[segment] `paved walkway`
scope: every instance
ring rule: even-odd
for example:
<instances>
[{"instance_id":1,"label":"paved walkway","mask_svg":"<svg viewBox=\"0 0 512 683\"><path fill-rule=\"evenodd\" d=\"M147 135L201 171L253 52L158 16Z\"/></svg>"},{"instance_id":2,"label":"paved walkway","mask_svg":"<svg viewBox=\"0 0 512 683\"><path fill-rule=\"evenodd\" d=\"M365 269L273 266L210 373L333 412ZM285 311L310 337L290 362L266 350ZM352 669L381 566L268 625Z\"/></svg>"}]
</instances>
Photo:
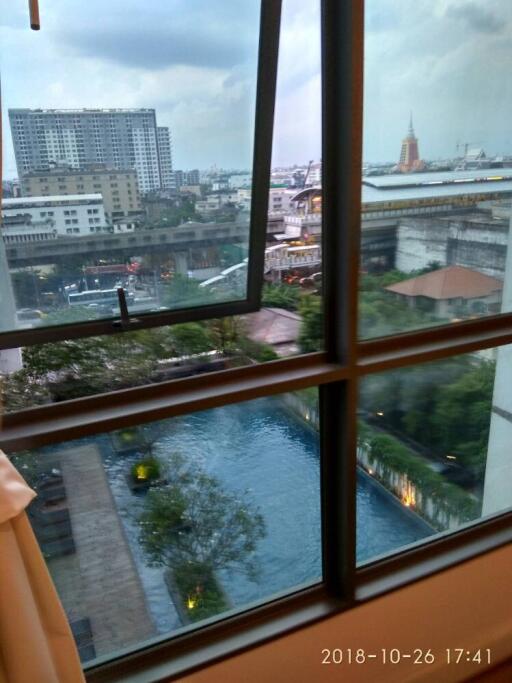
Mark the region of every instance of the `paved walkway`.
<instances>
[{"instance_id":1,"label":"paved walkway","mask_svg":"<svg viewBox=\"0 0 512 683\"><path fill-rule=\"evenodd\" d=\"M65 485L76 550L76 554L49 561L49 568L66 611L71 620L89 617L97 656L113 653L118 649L139 643L155 635L155 630L149 615L144 594L137 571L132 558L107 480L98 448L93 444L59 451L59 459Z\"/></svg>"}]
</instances>

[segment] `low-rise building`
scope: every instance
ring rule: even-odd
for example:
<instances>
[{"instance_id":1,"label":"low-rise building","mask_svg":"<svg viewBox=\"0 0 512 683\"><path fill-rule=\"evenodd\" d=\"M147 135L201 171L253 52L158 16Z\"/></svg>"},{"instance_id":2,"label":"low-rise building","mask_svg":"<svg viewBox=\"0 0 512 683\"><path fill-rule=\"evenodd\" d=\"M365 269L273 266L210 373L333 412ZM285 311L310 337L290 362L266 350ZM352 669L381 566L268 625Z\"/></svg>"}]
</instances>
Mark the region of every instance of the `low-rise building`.
<instances>
[{"instance_id":1,"label":"low-rise building","mask_svg":"<svg viewBox=\"0 0 512 683\"><path fill-rule=\"evenodd\" d=\"M200 185L182 185L179 189L180 194L196 196L197 197L201 197L202 194Z\"/></svg>"},{"instance_id":2,"label":"low-rise building","mask_svg":"<svg viewBox=\"0 0 512 683\"><path fill-rule=\"evenodd\" d=\"M3 199L2 204L2 235L5 243L34 241L94 233L111 230L106 218L101 194L69 195L43 196L27 198Z\"/></svg>"},{"instance_id":3,"label":"low-rise building","mask_svg":"<svg viewBox=\"0 0 512 683\"><path fill-rule=\"evenodd\" d=\"M291 202L297 191L284 188L271 188L269 192L269 203L268 210L270 213L275 212L288 212L291 207Z\"/></svg>"},{"instance_id":4,"label":"low-rise building","mask_svg":"<svg viewBox=\"0 0 512 683\"><path fill-rule=\"evenodd\" d=\"M98 194L102 195L105 214L108 221L114 225L135 223L140 219L143 212L137 181L137 175L135 170L114 170L99 166L79 170L68 168L56 168L48 171L32 172L23 176L21 180L22 197L37 197L71 195L83 195Z\"/></svg>"},{"instance_id":5,"label":"low-rise building","mask_svg":"<svg viewBox=\"0 0 512 683\"><path fill-rule=\"evenodd\" d=\"M476 315L495 314L500 311L503 285L501 280L461 266L449 266L388 286L386 290L401 299L406 301L410 306L432 314L440 318L462 317Z\"/></svg>"},{"instance_id":6,"label":"low-rise building","mask_svg":"<svg viewBox=\"0 0 512 683\"><path fill-rule=\"evenodd\" d=\"M238 191L231 191L215 194L209 194L204 199L196 201L195 208L198 213L204 215L209 215L229 204L239 206Z\"/></svg>"}]
</instances>

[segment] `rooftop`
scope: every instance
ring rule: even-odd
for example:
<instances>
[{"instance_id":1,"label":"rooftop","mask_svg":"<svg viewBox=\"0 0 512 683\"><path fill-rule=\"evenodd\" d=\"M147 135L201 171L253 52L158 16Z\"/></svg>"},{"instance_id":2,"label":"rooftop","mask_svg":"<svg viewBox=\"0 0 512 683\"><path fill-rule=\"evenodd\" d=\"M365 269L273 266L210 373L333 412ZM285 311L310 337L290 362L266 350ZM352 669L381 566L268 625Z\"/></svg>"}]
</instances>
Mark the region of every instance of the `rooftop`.
<instances>
[{"instance_id":1,"label":"rooftop","mask_svg":"<svg viewBox=\"0 0 512 683\"><path fill-rule=\"evenodd\" d=\"M301 319L299 315L284 309L276 308L268 308L264 307L259 311L246 316L248 329L247 330L249 338L256 342L268 344L273 346L292 345L296 347L296 343L299 333Z\"/></svg>"},{"instance_id":2,"label":"rooftop","mask_svg":"<svg viewBox=\"0 0 512 683\"><path fill-rule=\"evenodd\" d=\"M94 108L89 109L85 108L81 109L41 109L19 108L10 108L8 113L28 113L26 112L37 114L66 114L95 113L105 114L116 113L154 113L155 109L145 108L110 108L106 109Z\"/></svg>"},{"instance_id":3,"label":"rooftop","mask_svg":"<svg viewBox=\"0 0 512 683\"><path fill-rule=\"evenodd\" d=\"M438 300L457 298L470 299L489 295L502 289L504 284L501 280L461 266L450 266L388 286L385 290L406 296L414 297L421 296Z\"/></svg>"},{"instance_id":4,"label":"rooftop","mask_svg":"<svg viewBox=\"0 0 512 683\"><path fill-rule=\"evenodd\" d=\"M435 197L457 197L465 195L489 193L512 195L512 168L486 169L464 171L455 171L424 173L363 177L362 198L363 203L386 202L401 200L411 200Z\"/></svg>"},{"instance_id":5,"label":"rooftop","mask_svg":"<svg viewBox=\"0 0 512 683\"><path fill-rule=\"evenodd\" d=\"M114 174L118 175L125 174L130 174L135 175L136 173L135 169L131 168L121 169L115 168L81 168L83 169L57 167L44 170L43 169L39 170L30 171L22 175L22 181L32 177L63 176L75 175L79 176L96 175L105 175Z\"/></svg>"}]
</instances>

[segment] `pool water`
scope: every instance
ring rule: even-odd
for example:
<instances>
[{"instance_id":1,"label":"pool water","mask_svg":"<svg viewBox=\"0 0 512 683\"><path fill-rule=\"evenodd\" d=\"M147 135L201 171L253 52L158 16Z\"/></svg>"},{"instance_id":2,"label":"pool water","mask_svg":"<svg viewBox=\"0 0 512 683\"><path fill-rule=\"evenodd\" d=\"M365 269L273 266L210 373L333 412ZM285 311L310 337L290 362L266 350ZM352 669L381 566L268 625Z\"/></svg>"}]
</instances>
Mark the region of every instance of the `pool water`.
<instances>
[{"instance_id":1,"label":"pool water","mask_svg":"<svg viewBox=\"0 0 512 683\"><path fill-rule=\"evenodd\" d=\"M258 509L265 521L265 536L257 545L255 556L259 570L257 578L250 579L239 571L219 571L217 576L232 606L241 607L320 581L321 575L321 527L319 445L318 434L285 407L282 397L277 396L223 407L166 420L153 450L163 463L174 453L179 453L218 480L225 491L235 494L245 504ZM104 434L73 442L41 449L41 455L58 455L76 444L93 444L98 447L127 544L133 557L156 633L165 634L182 626L164 580L164 568L150 566L139 541L139 519L145 505L145 493L132 493L127 484L127 474L141 454L116 454L109 435ZM357 560L361 563L419 540L434 532L430 527L408 510L366 474L359 473L357 489Z\"/></svg>"},{"instance_id":2,"label":"pool water","mask_svg":"<svg viewBox=\"0 0 512 683\"><path fill-rule=\"evenodd\" d=\"M260 571L257 581L251 580L239 572L219 572L218 576L233 607L242 606L306 584L318 582L321 576L321 551L318 435L284 408L281 397L272 397L197 413L169 420L163 436L155 447L155 452L163 462L175 451L183 454L221 482L223 487L259 509L265 520L266 536L258 545L256 555ZM113 452L106 437L98 437L109 481L144 588L152 616L159 634L175 629L180 625L162 577L162 569L149 567L139 544L137 520L144 505L144 495L135 495L127 488L125 474L137 456L119 456ZM365 476L359 474L357 496L357 558L362 562L425 537L432 532L428 526L396 504L389 494Z\"/></svg>"}]
</instances>

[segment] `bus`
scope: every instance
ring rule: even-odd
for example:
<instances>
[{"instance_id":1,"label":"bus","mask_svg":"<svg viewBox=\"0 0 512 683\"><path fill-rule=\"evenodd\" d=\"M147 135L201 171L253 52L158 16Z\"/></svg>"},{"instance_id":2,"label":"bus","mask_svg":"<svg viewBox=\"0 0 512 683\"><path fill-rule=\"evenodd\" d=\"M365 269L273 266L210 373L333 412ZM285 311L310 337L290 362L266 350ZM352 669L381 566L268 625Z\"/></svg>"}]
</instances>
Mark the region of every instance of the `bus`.
<instances>
[{"instance_id":1,"label":"bus","mask_svg":"<svg viewBox=\"0 0 512 683\"><path fill-rule=\"evenodd\" d=\"M85 306L95 306L100 305L113 307L118 305L118 296L117 289L108 289L104 290L89 290L81 292L70 292L68 295L68 302L70 306L74 306L78 305ZM125 295L128 305L134 300L134 294L125 290Z\"/></svg>"}]
</instances>

